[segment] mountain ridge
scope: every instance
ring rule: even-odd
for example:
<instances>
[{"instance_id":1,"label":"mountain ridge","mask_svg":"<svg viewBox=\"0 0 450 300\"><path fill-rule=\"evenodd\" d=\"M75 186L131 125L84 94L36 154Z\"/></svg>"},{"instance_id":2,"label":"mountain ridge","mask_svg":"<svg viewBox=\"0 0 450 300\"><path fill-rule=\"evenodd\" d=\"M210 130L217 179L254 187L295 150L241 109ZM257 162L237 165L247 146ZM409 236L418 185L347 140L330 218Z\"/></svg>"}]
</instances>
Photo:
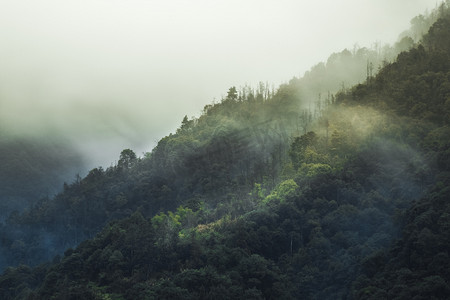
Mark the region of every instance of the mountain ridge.
<instances>
[{"instance_id":1,"label":"mountain ridge","mask_svg":"<svg viewBox=\"0 0 450 300\"><path fill-rule=\"evenodd\" d=\"M412 281L401 282L412 276L405 273L403 252L414 248L411 243L418 243L419 250L441 236L437 255L445 261L445 213L449 211L443 200L448 193L448 119L440 113L447 113L449 58L448 12L431 27L422 44L399 55L396 62L384 66L377 75L351 89L326 98L322 107L304 114L298 104L297 79L283 86L275 93L264 92L241 99L237 90L231 88L221 103L205 108L204 114L196 120L184 119L177 133L162 139L147 158L137 158L131 150L124 150L117 165L107 169L97 168L70 185L53 202L45 200L28 213L8 221L15 226L42 219L44 226L75 230L69 235L94 236L109 213L117 214L101 233L54 259L53 263L31 269L25 266L10 268L0 277L0 290L6 299L35 299L55 297L61 299L138 299L169 298L190 299L229 298L299 298L316 299L398 297L410 296L443 298L449 293L447 272L421 275L420 269L427 265L426 260L412 271L414 280L426 282L414 288ZM402 271L391 284L385 285L388 270L378 266L378 261L389 261L389 254ZM407 225L425 217L434 225L429 229L416 230ZM18 254L24 247L19 240L10 242ZM430 212L422 204L430 202L439 205ZM75 218L63 213L65 205L73 210ZM397 244L391 249L391 243L397 239Z\"/></svg>"}]
</instances>

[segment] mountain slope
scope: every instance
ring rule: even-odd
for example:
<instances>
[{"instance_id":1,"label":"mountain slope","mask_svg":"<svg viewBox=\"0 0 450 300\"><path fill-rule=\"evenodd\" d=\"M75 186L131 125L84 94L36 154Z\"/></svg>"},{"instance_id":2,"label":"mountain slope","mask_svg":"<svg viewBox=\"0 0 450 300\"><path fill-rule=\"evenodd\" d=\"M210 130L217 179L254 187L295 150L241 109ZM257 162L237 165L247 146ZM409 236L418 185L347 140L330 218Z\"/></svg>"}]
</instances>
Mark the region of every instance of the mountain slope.
<instances>
[{"instance_id":1,"label":"mountain slope","mask_svg":"<svg viewBox=\"0 0 450 300\"><path fill-rule=\"evenodd\" d=\"M20 138L16 137L0 132L0 220L4 220L14 211L21 212L39 199L47 197L52 197L62 190L63 182L73 178L74 174L83 171L83 162L80 154L75 150L71 144L60 140L56 140L24 137Z\"/></svg>"},{"instance_id":2,"label":"mountain slope","mask_svg":"<svg viewBox=\"0 0 450 300\"><path fill-rule=\"evenodd\" d=\"M449 296L448 251L448 187L450 134L446 115L449 98L449 16L446 9L425 37L423 44L401 54L395 62L382 68L376 77L339 94L315 114L315 119L301 113L297 81L284 85L275 93L262 93L242 98L233 87L221 103L205 108L204 114L196 120L184 119L177 133L163 139L149 156L139 160L129 149L122 152L118 165L106 170L95 169L85 178L65 187L66 191L51 201L41 203L38 208L8 221L13 225L44 224L42 230L56 227L75 230L68 236L93 236L104 220L122 219L109 224L97 235L49 263L32 269L28 267L8 268L0 278L0 293L4 299L179 299L272 299L286 298L331 299L348 298L445 299ZM17 239L9 245L16 250L24 247ZM67 215L67 206L77 213Z\"/></svg>"},{"instance_id":3,"label":"mountain slope","mask_svg":"<svg viewBox=\"0 0 450 300\"><path fill-rule=\"evenodd\" d=\"M282 180L289 177L294 170L289 164L288 148L293 138L314 129L313 121L320 119L325 107L335 101L334 93L373 77L382 65L388 64L399 51L409 49L415 45L425 29L437 18L438 12L415 18L412 27L394 47L376 45L371 49L358 47L332 54L326 62L318 64L300 78L295 78L275 90L262 82L257 89L247 87L230 89L227 96L219 103L206 106L199 118L184 118L177 132L161 139L153 151L139 159L127 149L119 158L119 164L106 169L100 168L93 169L85 178L76 177L73 183L64 185L64 191L55 197L47 197L38 188L46 177L33 173L32 179L21 187L30 186L31 198L27 201L32 204L21 214L5 212L5 221L0 228L0 235L2 239L0 268L21 263L32 265L48 260L98 233L108 222L128 216L138 210L146 217L151 217L162 211L174 210L180 205L196 210L201 209L205 211L203 222L213 221L228 214L234 217L255 208L254 197L249 195L257 185L265 196ZM46 160L35 158L30 154L30 159L16 160L20 162L30 161L32 166ZM45 153L55 158L49 165L63 166L58 161L58 155L52 156L50 150ZM22 170L19 174L26 174L30 169L16 168ZM8 183L9 187L20 185L21 182ZM21 151L12 151L13 156L20 155ZM330 135L337 128L329 128ZM58 151L58 153L70 153L70 151ZM45 182L46 187L55 185Z\"/></svg>"}]
</instances>

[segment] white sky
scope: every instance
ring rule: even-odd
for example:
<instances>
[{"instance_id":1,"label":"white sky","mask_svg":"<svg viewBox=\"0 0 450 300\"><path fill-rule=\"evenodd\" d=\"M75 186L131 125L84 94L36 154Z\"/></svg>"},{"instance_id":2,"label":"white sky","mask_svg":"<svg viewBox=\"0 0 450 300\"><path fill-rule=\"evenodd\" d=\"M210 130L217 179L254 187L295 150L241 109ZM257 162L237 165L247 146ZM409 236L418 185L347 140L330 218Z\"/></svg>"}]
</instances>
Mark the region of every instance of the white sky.
<instances>
[{"instance_id":1,"label":"white sky","mask_svg":"<svg viewBox=\"0 0 450 300\"><path fill-rule=\"evenodd\" d=\"M63 132L81 142L86 151L93 151L94 164L110 165L123 148L133 148L139 153L150 150L160 138L172 132L179 126L184 115L198 116L203 106L221 98L231 86L256 85L260 80L277 85L303 73L316 63L326 60L331 53L358 45L370 46L376 41L393 44L400 33L408 28L410 19L428 9L433 9L438 1L432 0L319 0L314 1L292 0L185 0L0 0L0 125L8 127L17 132Z\"/></svg>"}]
</instances>

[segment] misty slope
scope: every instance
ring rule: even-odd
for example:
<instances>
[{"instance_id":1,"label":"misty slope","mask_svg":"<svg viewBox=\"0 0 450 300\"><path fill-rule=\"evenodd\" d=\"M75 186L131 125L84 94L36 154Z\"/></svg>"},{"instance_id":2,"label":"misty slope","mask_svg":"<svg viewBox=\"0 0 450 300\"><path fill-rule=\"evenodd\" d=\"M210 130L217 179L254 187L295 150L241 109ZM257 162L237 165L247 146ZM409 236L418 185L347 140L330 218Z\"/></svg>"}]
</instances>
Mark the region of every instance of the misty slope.
<instances>
[{"instance_id":1,"label":"misty slope","mask_svg":"<svg viewBox=\"0 0 450 300\"><path fill-rule=\"evenodd\" d=\"M36 138L19 138L0 132L0 219L4 219L14 210L20 212L27 207L44 197L52 197L62 190L62 186L64 182L72 179L76 173L83 171L83 164L81 156L73 150L70 144L59 141L48 139L44 140Z\"/></svg>"},{"instance_id":2,"label":"misty slope","mask_svg":"<svg viewBox=\"0 0 450 300\"><path fill-rule=\"evenodd\" d=\"M64 187L64 192L51 199L43 199L21 215L12 215L2 227L3 249L4 264L14 262L31 264L48 259L100 231L107 221L124 217L139 209L145 216L152 216L160 211L174 210L181 204L194 209L206 208L212 210L208 218L212 220L226 213L237 215L254 207L251 201L238 207L232 203L238 198L246 197L253 187L255 181L271 187L275 185L282 161L286 159L285 151L276 151L280 147L285 147L297 115L292 113L296 101L285 86L274 98L264 100L262 95L248 95L254 100L240 101L233 90L222 103L205 108L205 113L197 120L184 120L177 133L163 138L148 156L139 160L131 150L123 151L117 165L105 170L98 168L90 171L86 177ZM19 249L13 245L22 245Z\"/></svg>"},{"instance_id":3,"label":"misty slope","mask_svg":"<svg viewBox=\"0 0 450 300\"><path fill-rule=\"evenodd\" d=\"M399 53L406 51L417 45L433 23L437 20L442 11L437 10L425 14L414 17L411 21L411 27L407 30L400 34L398 41L393 45L384 45L379 42L375 42L371 47L361 47L355 44L352 49L346 49L340 52L331 54L326 62L322 62L314 66L300 78L298 78L297 88L301 99L305 108L318 102L322 101L341 90L344 90L367 80L368 76L375 76L381 68L394 61Z\"/></svg>"},{"instance_id":4,"label":"misty slope","mask_svg":"<svg viewBox=\"0 0 450 300\"><path fill-rule=\"evenodd\" d=\"M99 168L92 170L85 179L78 178L74 184L66 185L63 193L53 198L41 198L57 188L63 183L55 179L50 183L46 181L47 175L61 177L67 170L60 169L66 165L59 160L60 155L70 155L71 150L54 148L48 151L28 151L24 144L20 150L8 151L9 155L4 156L7 166L3 167L4 188L9 196L3 202L5 216L19 202L13 196L25 192L30 196L28 202L35 204L22 215L12 215L1 229L3 241L0 250L4 258L0 267L22 263L33 264L44 261L87 238L92 237L109 221L127 216L139 208L145 216L152 216L157 212L175 208L180 204L196 209L202 206L215 209L208 220L213 220L227 213L235 216L255 207L250 200L237 206L235 198L244 198L253 188L254 183L262 184L263 188L269 191L280 181L280 175L286 160L289 141L293 136L310 131L312 121L318 118L322 109L334 101L334 93L343 88L364 81L368 74L368 62L373 68L370 73L375 74L380 67L393 59L397 52L411 48L439 14L435 11L430 14L413 18L411 29L402 34L403 38L393 47L376 45L372 48L360 48L356 45L352 51L345 50L331 55L326 63L318 64L300 78L295 78L275 91L262 83L255 89L244 87L233 91L219 104L207 105L199 118L184 120L177 133L163 138L153 152L143 159L134 159L127 167L115 166L106 170ZM17 176L8 173L11 169L20 171ZM25 151L29 157L18 158ZM16 243L23 246L17 249L12 247ZM54 170L48 170L52 166L59 166ZM17 145L21 141L15 141L11 145ZM65 159L70 165L72 159ZM45 176L40 173L46 169Z\"/></svg>"},{"instance_id":5,"label":"misty slope","mask_svg":"<svg viewBox=\"0 0 450 300\"><path fill-rule=\"evenodd\" d=\"M437 125L419 133L423 137L419 142L421 148L426 150L428 156L434 159L436 166L436 183L424 197L414 202L412 206L404 212L402 219L403 229L402 236L390 250L378 253L365 262L363 275L355 282L358 297L366 299L388 298L393 299L444 299L449 297L450 262L448 258L450 246L449 218L450 208L448 201L450 197L450 130L449 126L450 118L450 16L447 11L445 18L440 19L431 27L429 32L424 38L423 46L399 56L397 62L384 69L377 78L372 87L368 87L366 91L360 86L355 89L359 95L353 101L364 102L364 100L373 99L374 94L380 94L389 101L388 105L397 112L409 116L424 123L432 123ZM399 81L392 82L392 78L403 78ZM419 131L422 127L416 127L415 132ZM377 105L384 104L380 101Z\"/></svg>"},{"instance_id":6,"label":"misty slope","mask_svg":"<svg viewBox=\"0 0 450 300\"><path fill-rule=\"evenodd\" d=\"M9 115L7 98L0 104L2 112L1 129L4 133L10 130L17 131L21 137L14 137L6 134L0 136L0 148L2 153L0 165L0 176L2 183L0 187L0 203L2 218L6 218L13 210L21 211L25 206L47 196L51 197L57 192L61 191L63 181L71 182L78 172L85 174L87 170L81 166L81 155L70 149L72 146L60 141L55 141L54 137L49 137L56 132L61 135L73 134L79 136L76 140L82 140L88 130L92 133L91 140L99 137L95 135L112 134L108 131L98 132L91 127L119 128L116 123L122 123L126 125L129 120L125 118L119 108L109 109L108 113L114 116L106 119L98 120L106 117L101 114L102 107L89 107L89 116L96 116L82 128L78 125L86 116L86 108L83 103L73 107L70 111L71 116L67 119L65 111L55 110L56 119L61 119L68 123L76 123L67 125L58 124L47 133L33 140L26 140L32 131L28 123L20 124L16 121L18 116ZM329 94L333 94L344 86L349 87L366 79L366 66L368 62L372 63L374 72L386 61L392 61L399 51L406 50L419 40L422 35L437 17L437 13L433 12L424 16L419 16L413 19L411 29L401 35L405 38L392 47L377 44L370 48L360 48L356 46L350 51L344 51L331 55L327 62L318 64L300 78L302 88L299 92L305 109L319 98L325 100ZM40 108L40 118L44 123L45 108ZM132 134L131 129L118 133L123 134ZM3 97L7 97L8 93L2 93ZM252 91L255 96L260 92ZM135 132L134 139L139 140ZM99 125L100 120L105 124Z\"/></svg>"},{"instance_id":7,"label":"misty slope","mask_svg":"<svg viewBox=\"0 0 450 300\"><path fill-rule=\"evenodd\" d=\"M146 158L138 159L129 149L122 152L118 165L105 170L95 169L85 178L65 187L65 191L54 199L48 199L22 215L17 215L2 226L2 236L7 237L11 228L23 228L29 235L5 242L17 254L28 251L19 261L49 247L66 247L97 232L106 220L124 218L103 228L101 233L54 259L53 263L34 268L23 266L7 269L0 279L0 293L4 299L39 299L55 297L59 299L208 299L213 298L232 299L295 298L318 299L354 298L390 298L445 299L449 295L448 252L448 206L449 140L448 117L449 81L449 14L431 27L422 45L400 55L397 61L384 67L377 76L362 84L328 99L316 113L299 109L297 80L280 87L276 93L266 92L240 98L232 87L222 103L206 107L202 116L194 120L184 119L177 133L164 138ZM35 242L38 235L49 244L27 249L22 240ZM385 268L379 261L390 262ZM391 242L398 237L397 243L391 247Z\"/></svg>"},{"instance_id":8,"label":"misty slope","mask_svg":"<svg viewBox=\"0 0 450 300\"><path fill-rule=\"evenodd\" d=\"M38 192L34 190L33 206L21 215L12 215L2 228L3 241L0 250L4 259L0 266L15 265L21 263L34 264L47 260L97 233L109 221L127 216L138 209L147 217L164 210L173 210L180 204L195 209L202 207L215 210L208 217L211 221L229 212L235 217L255 207L250 200L235 206L236 198L246 198L256 181L269 191L279 182L283 164L286 160L289 140L293 135L307 130L314 118L318 117L319 107L331 103L332 97L328 92L336 88L331 82L317 86L313 85L324 75L313 68L304 78L292 80L275 91L262 84L256 90L249 87L230 89L228 96L221 103L205 106L201 117L189 120L185 118L177 132L162 139L151 153L141 159L120 156L118 165L107 169L95 168L86 177L64 187L64 192L53 198L37 197ZM342 72L345 64L352 64L354 69L364 70L369 55L374 55L374 50L362 49L357 56L344 51L340 54L333 54L326 66L320 67L332 78L340 82L349 80L360 81L365 77L358 73ZM326 90L329 95L322 98L319 105L310 104L316 100L305 97L305 93L319 95ZM29 160L35 163L46 161L44 157ZM22 168L20 174L27 174L27 170ZM15 244L23 245L16 249ZM313 109L304 109L312 105ZM22 152L13 152L16 156ZM126 166L122 163L129 160Z\"/></svg>"}]
</instances>

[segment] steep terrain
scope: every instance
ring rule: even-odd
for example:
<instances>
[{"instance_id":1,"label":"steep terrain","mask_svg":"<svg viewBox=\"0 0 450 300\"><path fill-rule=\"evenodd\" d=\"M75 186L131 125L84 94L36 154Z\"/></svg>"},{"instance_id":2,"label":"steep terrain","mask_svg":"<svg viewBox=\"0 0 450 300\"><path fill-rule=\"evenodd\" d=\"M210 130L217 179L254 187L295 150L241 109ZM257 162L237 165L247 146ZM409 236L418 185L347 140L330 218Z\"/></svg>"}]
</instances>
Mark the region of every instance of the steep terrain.
<instances>
[{"instance_id":1,"label":"steep terrain","mask_svg":"<svg viewBox=\"0 0 450 300\"><path fill-rule=\"evenodd\" d=\"M7 269L0 278L0 295L5 299L287 299L447 299L450 294L448 264L450 208L448 204L450 180L450 16L444 4L437 20L419 44L400 54L394 62L385 64L376 75L368 72L365 82L312 102L305 94L307 78L294 79L274 92L263 86L257 91L231 88L221 103L205 107L203 114L197 119L184 118L177 132L160 140L157 146L143 158L138 158L130 149L123 150L117 165L107 169L95 168L86 177L64 186L64 192L51 199L44 199L24 213L11 216L1 228L4 256L29 265L45 258L53 261L33 268L25 265ZM54 256L59 250L69 248L62 256Z\"/></svg>"}]
</instances>

